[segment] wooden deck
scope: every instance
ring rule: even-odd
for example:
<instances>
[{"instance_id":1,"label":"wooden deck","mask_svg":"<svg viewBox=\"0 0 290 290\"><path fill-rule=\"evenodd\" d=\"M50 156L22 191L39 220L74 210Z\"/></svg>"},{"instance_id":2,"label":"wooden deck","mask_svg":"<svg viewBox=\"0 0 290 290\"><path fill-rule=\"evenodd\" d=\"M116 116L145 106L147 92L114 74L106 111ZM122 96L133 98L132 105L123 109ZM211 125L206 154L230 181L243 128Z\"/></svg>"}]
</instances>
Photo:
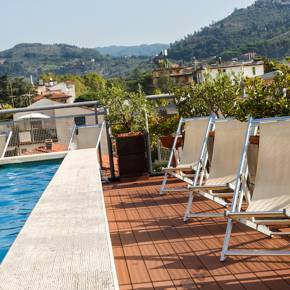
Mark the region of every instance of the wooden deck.
<instances>
[{"instance_id":1,"label":"wooden deck","mask_svg":"<svg viewBox=\"0 0 290 290\"><path fill-rule=\"evenodd\" d=\"M184 225L182 219L187 199L185 193L169 193L162 197L159 194L161 178L157 177L148 180L132 183L116 183L104 187L105 200L119 284L121 289L194 289L198 288L207 289L290 289L290 257L229 257L225 263L220 263L219 258L226 226L226 222L224 218L192 220ZM289 248L289 239L283 238L269 238L244 226L235 225L233 234L232 245L247 248ZM216 211L223 211L224 209L210 201L199 198L194 202L194 210L200 212L209 210Z\"/></svg>"}]
</instances>

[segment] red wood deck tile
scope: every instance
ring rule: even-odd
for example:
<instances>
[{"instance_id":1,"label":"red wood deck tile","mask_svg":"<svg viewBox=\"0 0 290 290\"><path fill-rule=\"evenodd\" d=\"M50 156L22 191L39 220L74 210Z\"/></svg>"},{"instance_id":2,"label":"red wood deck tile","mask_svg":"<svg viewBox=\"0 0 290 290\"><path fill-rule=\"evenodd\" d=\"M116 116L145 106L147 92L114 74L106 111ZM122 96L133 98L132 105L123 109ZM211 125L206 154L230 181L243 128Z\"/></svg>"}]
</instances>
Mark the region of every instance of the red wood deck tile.
<instances>
[{"instance_id":1,"label":"red wood deck tile","mask_svg":"<svg viewBox=\"0 0 290 290\"><path fill-rule=\"evenodd\" d=\"M120 289L198 289L288 289L290 284L290 257L231 257L222 264L219 260L226 225L226 220L222 217L213 219L193 219L187 223L183 223L182 218L186 205L188 193L184 192L170 193L163 196L159 196L161 177L155 177L148 180L128 183L116 183L104 187L105 199L116 266ZM289 246L289 239L284 238L272 239L242 225L235 224L231 241L231 247L248 248L283 248ZM225 209L221 206L197 196L192 206L194 212L221 212ZM171 187L175 185L170 178Z\"/></svg>"}]
</instances>

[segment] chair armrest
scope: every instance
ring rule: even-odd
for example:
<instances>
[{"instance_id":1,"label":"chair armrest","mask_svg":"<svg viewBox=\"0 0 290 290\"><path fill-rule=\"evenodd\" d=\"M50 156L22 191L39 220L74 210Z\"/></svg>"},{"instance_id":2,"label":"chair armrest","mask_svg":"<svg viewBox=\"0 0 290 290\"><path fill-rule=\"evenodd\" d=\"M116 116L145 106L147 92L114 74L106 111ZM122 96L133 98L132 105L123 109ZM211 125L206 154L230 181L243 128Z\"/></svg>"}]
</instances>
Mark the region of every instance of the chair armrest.
<instances>
[{"instance_id":1,"label":"chair armrest","mask_svg":"<svg viewBox=\"0 0 290 290\"><path fill-rule=\"evenodd\" d=\"M234 218L232 219L247 218L290 218L289 211L288 211L285 209L278 211L253 211L235 212L225 211L224 214L227 217Z\"/></svg>"},{"instance_id":2,"label":"chair armrest","mask_svg":"<svg viewBox=\"0 0 290 290\"><path fill-rule=\"evenodd\" d=\"M188 189L193 190L217 190L230 189L230 188L229 184L225 184L221 185L209 185L193 186L188 186Z\"/></svg>"}]
</instances>

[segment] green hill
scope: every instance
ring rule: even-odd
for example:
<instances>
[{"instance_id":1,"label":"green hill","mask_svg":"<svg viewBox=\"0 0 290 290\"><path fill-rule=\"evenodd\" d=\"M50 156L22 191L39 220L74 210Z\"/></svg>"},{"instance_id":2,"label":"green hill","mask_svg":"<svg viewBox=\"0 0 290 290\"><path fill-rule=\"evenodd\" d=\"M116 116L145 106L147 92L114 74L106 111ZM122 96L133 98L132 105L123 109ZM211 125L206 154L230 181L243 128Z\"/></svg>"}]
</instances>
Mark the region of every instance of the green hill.
<instances>
[{"instance_id":1,"label":"green hill","mask_svg":"<svg viewBox=\"0 0 290 290\"><path fill-rule=\"evenodd\" d=\"M76 46L61 44L46 45L38 43L34 43L32 44L20 44L10 49L0 52L0 75L7 74L14 76L21 76L28 77L31 75L38 77L42 73L52 72L58 74L82 74L90 72L96 72L106 77L123 76L127 76L135 69L145 70L152 67L152 65L147 57L141 57L113 58L109 56L102 56L96 49L80 48Z\"/></svg>"},{"instance_id":2,"label":"green hill","mask_svg":"<svg viewBox=\"0 0 290 290\"><path fill-rule=\"evenodd\" d=\"M159 53L163 50L166 49L170 46L166 44L149 44L151 45L141 44L143 45L129 46L116 46L116 45L104 47L99 47L95 48L102 54L105 55L109 55L113 57L137 56L149 56L147 57L154 56Z\"/></svg>"},{"instance_id":3,"label":"green hill","mask_svg":"<svg viewBox=\"0 0 290 290\"><path fill-rule=\"evenodd\" d=\"M172 44L169 50L169 56L174 59L181 60L189 60L193 57L202 58L207 58L217 56L221 56L226 59L229 59L250 51L254 51L260 55L276 58L281 58L290 54L290 0L259 0L252 5L244 9L237 9L230 15L224 19L202 29L198 32L187 36L182 40Z\"/></svg>"}]
</instances>

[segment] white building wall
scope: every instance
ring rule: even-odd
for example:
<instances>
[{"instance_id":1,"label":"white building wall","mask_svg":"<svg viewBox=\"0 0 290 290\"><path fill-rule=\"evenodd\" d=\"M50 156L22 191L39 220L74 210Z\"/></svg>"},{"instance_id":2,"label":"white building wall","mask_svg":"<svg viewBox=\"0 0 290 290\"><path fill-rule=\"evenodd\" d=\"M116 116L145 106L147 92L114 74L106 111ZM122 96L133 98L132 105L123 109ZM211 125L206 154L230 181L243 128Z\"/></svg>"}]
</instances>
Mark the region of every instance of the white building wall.
<instances>
[{"instance_id":1,"label":"white building wall","mask_svg":"<svg viewBox=\"0 0 290 290\"><path fill-rule=\"evenodd\" d=\"M244 66L244 71L243 69L244 74L245 75L243 76L250 77L260 76L264 74L264 65L254 65L252 66ZM255 69L255 74L253 73L254 71Z\"/></svg>"},{"instance_id":2,"label":"white building wall","mask_svg":"<svg viewBox=\"0 0 290 290\"><path fill-rule=\"evenodd\" d=\"M225 73L229 75L233 75L232 74L236 75L243 74L243 76L247 77L251 77L260 76L264 74L264 65L262 64L257 64L255 65L245 65L229 67L222 67L212 68L206 69L204 73L206 72L209 73L212 78L215 79L219 73ZM255 70L255 75L254 73Z\"/></svg>"}]
</instances>

